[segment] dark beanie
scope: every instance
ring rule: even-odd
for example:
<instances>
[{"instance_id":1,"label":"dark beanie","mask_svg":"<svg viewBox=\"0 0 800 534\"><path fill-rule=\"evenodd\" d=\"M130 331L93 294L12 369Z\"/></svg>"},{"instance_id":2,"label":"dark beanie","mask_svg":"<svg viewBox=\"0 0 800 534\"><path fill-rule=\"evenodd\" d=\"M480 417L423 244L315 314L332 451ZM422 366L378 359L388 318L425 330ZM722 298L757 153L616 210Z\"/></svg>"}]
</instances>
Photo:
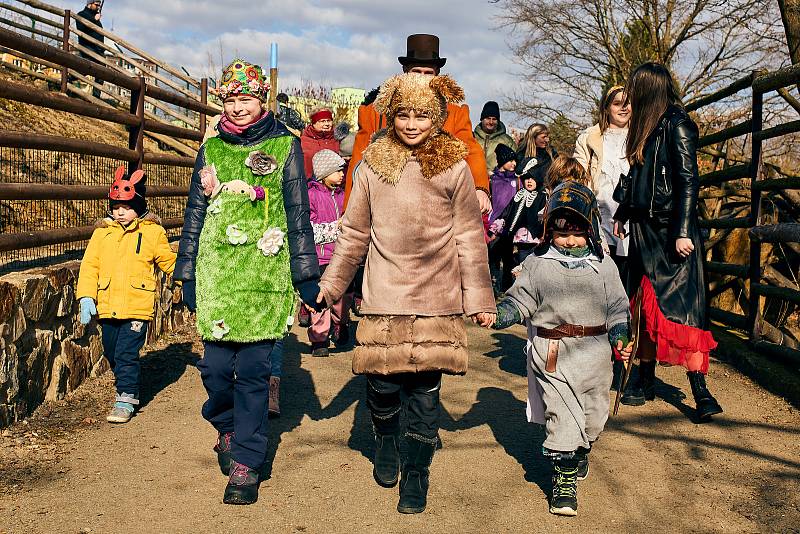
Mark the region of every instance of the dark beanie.
<instances>
[{"instance_id":1,"label":"dark beanie","mask_svg":"<svg viewBox=\"0 0 800 534\"><path fill-rule=\"evenodd\" d=\"M481 113L480 118L482 120L488 117L494 117L500 120L500 109L498 103L494 101L488 101L484 106Z\"/></svg>"},{"instance_id":2,"label":"dark beanie","mask_svg":"<svg viewBox=\"0 0 800 534\"><path fill-rule=\"evenodd\" d=\"M495 154L497 159L497 168L501 167L510 161L516 159L516 154L513 149L506 145L501 143L496 146L495 150Z\"/></svg>"}]
</instances>

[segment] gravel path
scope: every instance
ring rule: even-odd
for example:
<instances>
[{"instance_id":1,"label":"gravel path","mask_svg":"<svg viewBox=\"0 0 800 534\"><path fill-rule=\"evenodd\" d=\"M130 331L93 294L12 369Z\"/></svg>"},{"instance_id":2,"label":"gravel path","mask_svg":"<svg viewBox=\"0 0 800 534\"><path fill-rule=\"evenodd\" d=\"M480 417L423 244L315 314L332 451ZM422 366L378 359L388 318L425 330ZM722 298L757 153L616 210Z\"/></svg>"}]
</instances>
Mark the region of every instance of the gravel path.
<instances>
[{"instance_id":1,"label":"gravel path","mask_svg":"<svg viewBox=\"0 0 800 534\"><path fill-rule=\"evenodd\" d=\"M640 408L622 407L620 416L611 420L591 456L591 474L579 487L579 517L562 519L548 514L549 466L541 456L542 429L525 421L524 331L521 327L498 333L470 326L471 368L466 377L446 377L443 392L442 448L433 459L428 511L415 517L396 514L397 489L378 488L371 475L372 432L364 399L364 379L350 374L350 352L336 352L328 359L311 358L305 332L296 328L287 342L282 401L283 417L271 421L272 477L261 485L259 502L250 507L230 507L220 503L226 479L218 472L212 447L216 434L199 414L205 395L195 364L203 349L191 332L178 333L150 348L144 359L144 408L128 425L110 426L103 419L114 393L110 376L93 379L64 401L41 407L31 419L3 432L0 438L0 532L25 533L274 532L278 533L397 532L800 532L800 415L784 401L764 391L727 365L714 361L708 383L726 411L711 424L695 425L690 419L693 404L685 376L678 368L659 368L658 400Z\"/></svg>"}]
</instances>

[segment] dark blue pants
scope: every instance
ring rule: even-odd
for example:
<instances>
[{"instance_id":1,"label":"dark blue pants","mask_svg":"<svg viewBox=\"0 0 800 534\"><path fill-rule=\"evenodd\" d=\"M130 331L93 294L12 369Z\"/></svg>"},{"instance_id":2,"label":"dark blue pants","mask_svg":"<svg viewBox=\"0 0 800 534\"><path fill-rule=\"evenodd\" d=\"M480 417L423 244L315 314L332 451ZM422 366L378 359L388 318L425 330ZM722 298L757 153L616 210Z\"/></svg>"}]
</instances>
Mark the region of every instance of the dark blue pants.
<instances>
[{"instance_id":1,"label":"dark blue pants","mask_svg":"<svg viewBox=\"0 0 800 534\"><path fill-rule=\"evenodd\" d=\"M139 357L139 353L145 342L149 322L136 320L103 319L99 321L105 358L107 358L114 373L116 390L118 394L126 393L138 398L141 381L141 371Z\"/></svg>"},{"instance_id":2,"label":"dark blue pants","mask_svg":"<svg viewBox=\"0 0 800 534\"><path fill-rule=\"evenodd\" d=\"M271 370L271 355L276 341L262 341L253 343L213 342L204 342L204 355L197 365L209 398L204 404L202 410L203 417L212 424L219 433L233 433L231 452L234 460L253 469L259 469L266 460L269 386Z\"/></svg>"}]
</instances>

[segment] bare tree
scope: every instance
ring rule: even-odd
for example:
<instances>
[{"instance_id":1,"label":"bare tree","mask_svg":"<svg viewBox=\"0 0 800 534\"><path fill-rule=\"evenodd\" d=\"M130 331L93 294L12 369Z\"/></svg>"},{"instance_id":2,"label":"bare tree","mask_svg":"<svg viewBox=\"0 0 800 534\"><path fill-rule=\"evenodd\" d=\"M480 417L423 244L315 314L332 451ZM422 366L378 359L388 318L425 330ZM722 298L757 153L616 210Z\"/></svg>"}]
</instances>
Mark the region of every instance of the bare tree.
<instances>
[{"instance_id":1,"label":"bare tree","mask_svg":"<svg viewBox=\"0 0 800 534\"><path fill-rule=\"evenodd\" d=\"M501 26L511 29L514 39L510 49L521 68L525 89L508 97L508 107L523 116L554 119L562 114L576 123L584 123L595 112L600 95L608 86L623 82L635 66L646 60L656 60L670 67L675 74L685 101L689 102L762 66L774 66L776 51L785 47L775 3L764 0L501 0L498 4L502 9L498 16Z\"/></svg>"}]
</instances>

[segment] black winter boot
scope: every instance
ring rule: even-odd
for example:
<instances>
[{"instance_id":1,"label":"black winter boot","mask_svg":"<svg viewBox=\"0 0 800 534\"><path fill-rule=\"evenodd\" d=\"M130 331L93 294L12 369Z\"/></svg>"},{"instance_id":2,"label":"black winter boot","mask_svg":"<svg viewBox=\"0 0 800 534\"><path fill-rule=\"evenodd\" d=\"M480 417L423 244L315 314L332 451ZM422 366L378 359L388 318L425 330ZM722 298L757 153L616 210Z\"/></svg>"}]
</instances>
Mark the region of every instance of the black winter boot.
<instances>
[{"instance_id":1,"label":"black winter boot","mask_svg":"<svg viewBox=\"0 0 800 534\"><path fill-rule=\"evenodd\" d=\"M226 504L245 505L254 503L258 500L259 472L234 460L231 465L229 479L224 494L223 502Z\"/></svg>"},{"instance_id":2,"label":"black winter boot","mask_svg":"<svg viewBox=\"0 0 800 534\"><path fill-rule=\"evenodd\" d=\"M589 472L589 455L591 448L591 444L589 448L579 447L575 453L575 457L578 461L577 481L581 481L585 480L588 476Z\"/></svg>"},{"instance_id":3,"label":"black winter boot","mask_svg":"<svg viewBox=\"0 0 800 534\"><path fill-rule=\"evenodd\" d=\"M577 501L577 478L579 461L577 457L569 459L556 459L553 463L552 486L552 492L549 511L553 514L568 516L576 516L578 504Z\"/></svg>"},{"instance_id":4,"label":"black winter boot","mask_svg":"<svg viewBox=\"0 0 800 534\"><path fill-rule=\"evenodd\" d=\"M373 416L373 425L375 433L376 445L373 474L375 480L380 486L388 488L394 487L398 483L400 464L399 437L399 424L400 414L398 413L387 419L380 419Z\"/></svg>"},{"instance_id":5,"label":"black winter boot","mask_svg":"<svg viewBox=\"0 0 800 534\"><path fill-rule=\"evenodd\" d=\"M400 497L397 508L398 512L406 514L414 514L423 512L426 508L429 483L429 470L436 447L437 439L432 443L424 442L413 436L407 436L408 448L408 456L402 470L402 478L400 484Z\"/></svg>"},{"instance_id":6,"label":"black winter boot","mask_svg":"<svg viewBox=\"0 0 800 534\"><path fill-rule=\"evenodd\" d=\"M639 406L644 405L646 400L654 400L655 396L654 385L656 361L640 361L637 378L633 383L629 383L621 399L621 403L630 406Z\"/></svg>"},{"instance_id":7,"label":"black winter boot","mask_svg":"<svg viewBox=\"0 0 800 534\"><path fill-rule=\"evenodd\" d=\"M705 376L701 371L695 371L691 372L686 372L696 404L696 411L699 421L709 421L712 415L718 414L723 412L723 410L717 401L708 390L706 385Z\"/></svg>"}]
</instances>

